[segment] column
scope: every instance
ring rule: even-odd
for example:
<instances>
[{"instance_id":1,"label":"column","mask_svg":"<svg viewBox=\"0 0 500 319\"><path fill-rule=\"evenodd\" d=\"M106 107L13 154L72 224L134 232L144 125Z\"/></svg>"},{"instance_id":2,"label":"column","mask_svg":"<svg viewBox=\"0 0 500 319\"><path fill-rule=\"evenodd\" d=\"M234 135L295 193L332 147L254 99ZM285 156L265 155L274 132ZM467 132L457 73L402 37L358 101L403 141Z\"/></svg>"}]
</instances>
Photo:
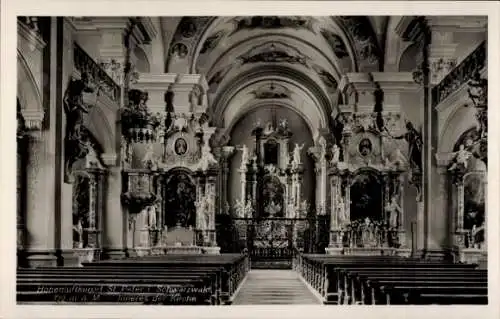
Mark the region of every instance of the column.
<instances>
[{"instance_id":1,"label":"column","mask_svg":"<svg viewBox=\"0 0 500 319\"><path fill-rule=\"evenodd\" d=\"M26 171L27 186L26 197L26 255L28 265L32 267L47 266L56 266L55 246L56 228L55 212L53 200L53 196L54 188L49 186L54 186L55 179L54 165L47 160L47 151L48 145L47 134L38 132L33 132L28 137L28 149Z\"/></svg>"},{"instance_id":2,"label":"column","mask_svg":"<svg viewBox=\"0 0 500 319\"><path fill-rule=\"evenodd\" d=\"M123 212L121 203L122 183L122 175L121 168L116 165L117 158L116 154L103 154L101 157L105 165L108 166L105 205L106 209L104 213L103 228L103 252L107 258L116 259L124 257L125 253L126 232L123 226L128 224L127 217Z\"/></svg>"}]
</instances>

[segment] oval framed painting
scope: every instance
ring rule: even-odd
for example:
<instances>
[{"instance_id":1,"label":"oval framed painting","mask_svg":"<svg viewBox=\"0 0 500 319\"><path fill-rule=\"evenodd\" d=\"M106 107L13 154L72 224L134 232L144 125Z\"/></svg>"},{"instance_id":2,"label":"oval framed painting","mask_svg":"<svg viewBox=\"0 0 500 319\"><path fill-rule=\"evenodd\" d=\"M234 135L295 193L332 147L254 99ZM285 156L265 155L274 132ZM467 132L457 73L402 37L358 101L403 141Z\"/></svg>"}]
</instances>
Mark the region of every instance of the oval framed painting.
<instances>
[{"instance_id":1,"label":"oval framed painting","mask_svg":"<svg viewBox=\"0 0 500 319\"><path fill-rule=\"evenodd\" d=\"M183 138L179 138L175 140L174 145L174 151L177 155L181 156L186 154L188 149L188 146L187 141Z\"/></svg>"},{"instance_id":2,"label":"oval framed painting","mask_svg":"<svg viewBox=\"0 0 500 319\"><path fill-rule=\"evenodd\" d=\"M358 150L360 154L364 157L365 157L371 154L373 150L373 146L371 141L367 138L363 138L359 143L358 146Z\"/></svg>"}]
</instances>

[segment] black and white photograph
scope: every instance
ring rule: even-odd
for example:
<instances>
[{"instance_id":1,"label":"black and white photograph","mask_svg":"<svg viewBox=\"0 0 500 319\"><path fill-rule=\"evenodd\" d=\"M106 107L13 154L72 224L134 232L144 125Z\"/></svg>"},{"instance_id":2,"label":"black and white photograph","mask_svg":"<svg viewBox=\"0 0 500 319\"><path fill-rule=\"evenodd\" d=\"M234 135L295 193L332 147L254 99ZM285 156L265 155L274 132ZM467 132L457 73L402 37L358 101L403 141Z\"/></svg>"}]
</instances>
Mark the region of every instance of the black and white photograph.
<instances>
[{"instance_id":1,"label":"black and white photograph","mask_svg":"<svg viewBox=\"0 0 500 319\"><path fill-rule=\"evenodd\" d=\"M317 305L335 312L336 307L385 306L488 305L488 157L488 35L489 15L341 15L325 10L325 15L243 15L71 16L17 16L17 87L10 83L16 93L17 250L15 295L16 305L81 305L215 306Z\"/></svg>"}]
</instances>

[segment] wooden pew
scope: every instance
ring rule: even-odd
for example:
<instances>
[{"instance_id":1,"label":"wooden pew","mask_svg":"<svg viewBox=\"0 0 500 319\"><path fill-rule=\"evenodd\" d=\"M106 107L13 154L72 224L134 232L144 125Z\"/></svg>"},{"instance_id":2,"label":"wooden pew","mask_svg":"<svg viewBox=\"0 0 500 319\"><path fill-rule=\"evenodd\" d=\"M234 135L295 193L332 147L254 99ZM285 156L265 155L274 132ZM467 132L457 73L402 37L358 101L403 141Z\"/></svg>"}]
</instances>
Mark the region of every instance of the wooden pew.
<instances>
[{"instance_id":1,"label":"wooden pew","mask_svg":"<svg viewBox=\"0 0 500 319\"><path fill-rule=\"evenodd\" d=\"M344 293L341 280L343 278L337 274L338 270L347 269L354 267L360 268L376 268L388 265L391 265L392 270L397 269L405 269L409 268L413 269L417 267L427 270L436 269L440 269L444 267L461 272L474 269L476 265L460 264L452 264L392 256L340 256L318 255L302 255L297 257L294 263L295 267L301 274L308 283L321 293L324 298L324 303L349 303L349 298L352 297L352 293ZM391 269L386 270L391 272Z\"/></svg>"},{"instance_id":2,"label":"wooden pew","mask_svg":"<svg viewBox=\"0 0 500 319\"><path fill-rule=\"evenodd\" d=\"M344 289L350 291L352 302L379 304L383 303L412 304L424 304L429 302L441 304L448 303L465 303L474 304L487 302L487 275L486 271L470 270L460 272L455 269L450 271L445 267L441 269L422 269L418 270L412 269L401 269L397 271L391 271L387 268L383 269L360 270L350 269L345 273L345 284L350 287ZM484 287L480 290L472 291L468 287ZM423 286L428 287L430 291L419 289ZM474 297L467 302L465 296ZM429 293L436 298L431 301ZM425 301L419 297L427 298ZM395 287L400 287L396 292ZM454 291L452 287L458 287Z\"/></svg>"},{"instance_id":3,"label":"wooden pew","mask_svg":"<svg viewBox=\"0 0 500 319\"><path fill-rule=\"evenodd\" d=\"M210 277L214 294L213 298L215 298L217 305L220 301L221 295L221 281L223 268L219 267L211 267L193 268L186 269L186 268L140 268L128 267L124 268L112 267L99 267L95 268L91 267L85 267L85 278L103 278L120 276L120 277L132 278L127 280L152 279L158 280L160 283L162 279L178 278L182 279L183 278L206 276ZM71 277L74 270L66 268L59 269L49 268L44 274L40 275L36 273L30 275L31 277L48 278L54 278L54 276L65 278Z\"/></svg>"},{"instance_id":4,"label":"wooden pew","mask_svg":"<svg viewBox=\"0 0 500 319\"><path fill-rule=\"evenodd\" d=\"M198 256L189 255L163 256L152 258L139 258L123 260L111 260L85 264L83 268L54 268L22 269L18 270L18 286L21 290L18 294L19 299L26 300L33 299L35 286L45 284L67 289L71 285L76 284L103 290L108 289L100 295L103 302L124 302L135 299L147 303L181 303L181 297L191 300L193 304L219 304L223 301L228 304L232 295L248 270L248 256L237 254L230 255ZM160 294L169 289L177 291L184 291L184 295L178 296L177 301ZM130 287L131 292L122 290L118 293L108 288L112 286L117 287ZM50 292L45 292L36 297L40 299L51 300ZM83 293L73 298L89 300L89 296ZM200 294L199 298L195 298L195 291L202 291L211 293ZM185 293L189 288L191 295Z\"/></svg>"},{"instance_id":5,"label":"wooden pew","mask_svg":"<svg viewBox=\"0 0 500 319\"><path fill-rule=\"evenodd\" d=\"M170 274L166 272L156 275L151 273L132 273L128 274L98 271L89 273L80 268L71 270L64 270L63 274L52 271L37 270L40 273L22 274L18 277L18 293L19 301L54 301L73 300L101 302L122 302L126 303L139 302L174 304L218 304L217 282L211 272L201 272L195 273L186 271L182 273ZM58 289L64 293L59 293L54 289Z\"/></svg>"},{"instance_id":6,"label":"wooden pew","mask_svg":"<svg viewBox=\"0 0 500 319\"><path fill-rule=\"evenodd\" d=\"M184 267L189 268L193 267L214 266L220 266L224 268L222 276L222 290L221 294L224 304L231 304L233 295L237 288L240 284L249 269L249 262L248 255L244 254L223 254L219 255L172 255L152 256L132 258L125 260L108 260L92 263L92 265L97 267L106 266L114 266L118 264L122 267L152 267ZM89 264L83 264L86 266Z\"/></svg>"}]
</instances>

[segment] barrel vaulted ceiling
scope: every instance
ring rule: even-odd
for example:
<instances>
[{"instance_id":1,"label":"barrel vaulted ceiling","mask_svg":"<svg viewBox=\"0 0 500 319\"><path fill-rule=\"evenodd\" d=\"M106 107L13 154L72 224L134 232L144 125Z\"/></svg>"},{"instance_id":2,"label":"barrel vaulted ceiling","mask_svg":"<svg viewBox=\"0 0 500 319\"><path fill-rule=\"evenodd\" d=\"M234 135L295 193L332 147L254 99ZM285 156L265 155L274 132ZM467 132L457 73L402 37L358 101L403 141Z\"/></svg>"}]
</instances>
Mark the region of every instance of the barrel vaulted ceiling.
<instances>
[{"instance_id":1,"label":"barrel vaulted ceiling","mask_svg":"<svg viewBox=\"0 0 500 319\"><path fill-rule=\"evenodd\" d=\"M301 115L312 128L324 128L329 126L330 115L339 98L337 87L343 74L350 72L371 72L383 70L388 17L340 16L309 17L305 16L275 16L229 17L188 17L162 18L163 39L165 49L165 71L176 73L196 73L205 75L209 86L210 111L215 125L229 128L245 113L256 107L273 104L291 108Z\"/></svg>"}]
</instances>

